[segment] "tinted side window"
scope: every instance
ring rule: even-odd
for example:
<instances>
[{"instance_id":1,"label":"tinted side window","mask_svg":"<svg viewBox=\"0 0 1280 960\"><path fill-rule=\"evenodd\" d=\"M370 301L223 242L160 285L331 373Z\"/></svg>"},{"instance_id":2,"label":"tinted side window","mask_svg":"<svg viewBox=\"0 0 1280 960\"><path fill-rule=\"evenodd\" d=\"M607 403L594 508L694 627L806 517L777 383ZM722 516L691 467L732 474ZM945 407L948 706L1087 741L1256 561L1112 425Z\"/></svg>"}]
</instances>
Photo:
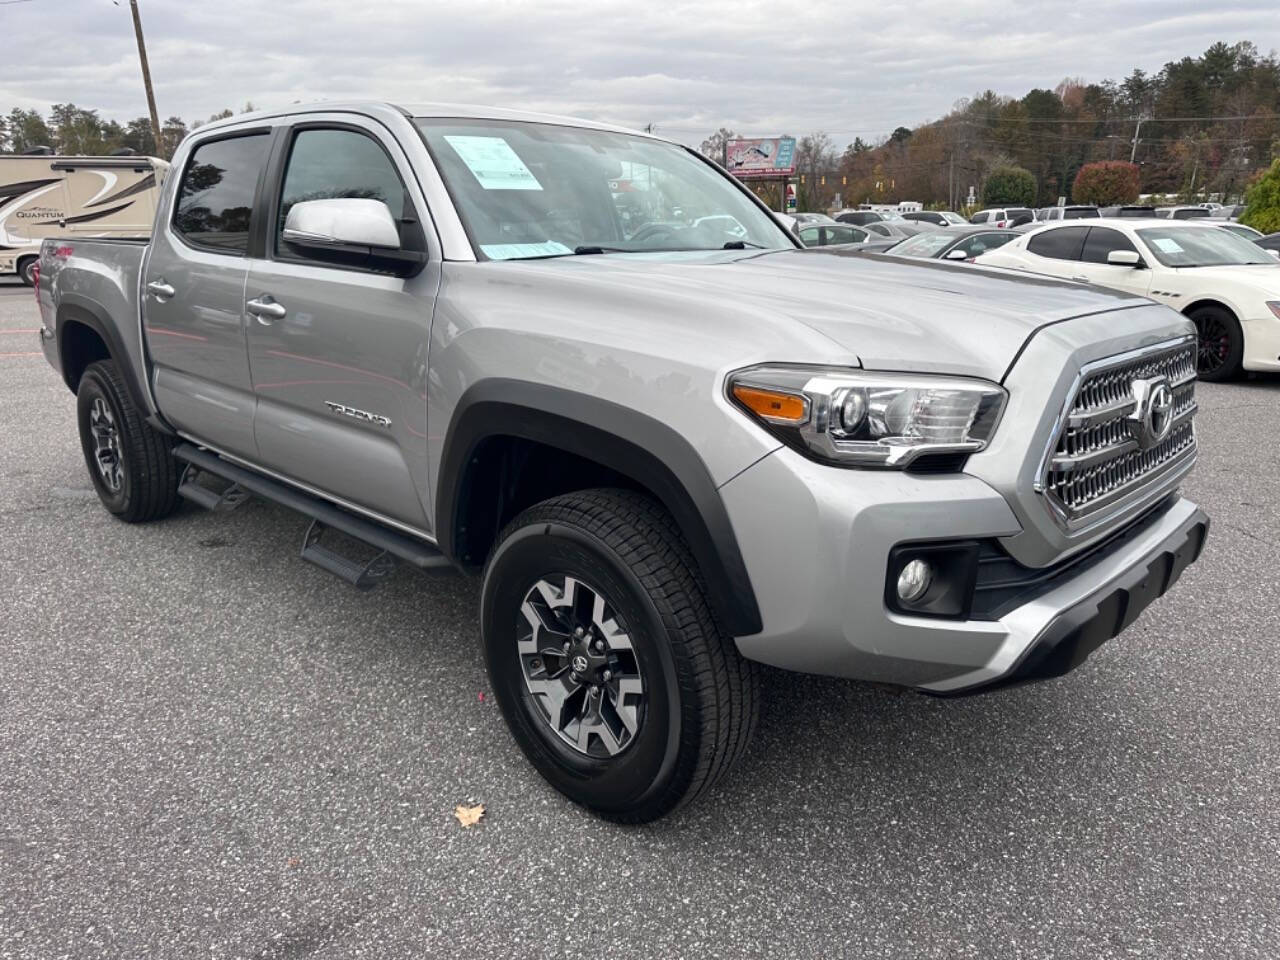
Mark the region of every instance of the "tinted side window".
<instances>
[{"instance_id":1,"label":"tinted side window","mask_svg":"<svg viewBox=\"0 0 1280 960\"><path fill-rule=\"evenodd\" d=\"M1114 250L1137 251L1135 245L1123 234L1116 230L1108 228L1092 228L1089 232L1083 248L1083 252L1080 259L1086 262L1101 263L1107 263L1107 254Z\"/></svg>"},{"instance_id":2,"label":"tinted side window","mask_svg":"<svg viewBox=\"0 0 1280 960\"><path fill-rule=\"evenodd\" d=\"M963 241L956 248L964 250L967 257L976 257L987 251L1001 246L1012 238L1007 234L977 234Z\"/></svg>"},{"instance_id":3,"label":"tinted side window","mask_svg":"<svg viewBox=\"0 0 1280 960\"><path fill-rule=\"evenodd\" d=\"M1089 227L1067 227L1059 229L1046 230L1033 234L1028 243L1028 251L1043 257L1066 260L1078 260Z\"/></svg>"},{"instance_id":4,"label":"tinted side window","mask_svg":"<svg viewBox=\"0 0 1280 960\"><path fill-rule=\"evenodd\" d=\"M196 147L183 175L178 191L173 222L174 229L192 243L242 255L247 249L251 215L257 181L267 154L269 136L263 133L210 142Z\"/></svg>"},{"instance_id":5,"label":"tinted side window","mask_svg":"<svg viewBox=\"0 0 1280 960\"><path fill-rule=\"evenodd\" d=\"M989 218L989 213L984 211L978 213L973 216L971 222L977 224L986 223Z\"/></svg>"},{"instance_id":6,"label":"tinted side window","mask_svg":"<svg viewBox=\"0 0 1280 960\"><path fill-rule=\"evenodd\" d=\"M300 131L295 137L285 173L276 226L276 247L281 250L280 236L290 209L297 202L337 198L376 199L386 204L400 229L402 247L409 249L424 249L418 238L420 232L410 199L391 160L379 144L367 135L348 130L313 129ZM299 253L286 246L290 253Z\"/></svg>"},{"instance_id":7,"label":"tinted side window","mask_svg":"<svg viewBox=\"0 0 1280 960\"><path fill-rule=\"evenodd\" d=\"M810 227L801 230L799 234L801 241L807 246L817 245L819 240L819 229L816 227Z\"/></svg>"}]
</instances>

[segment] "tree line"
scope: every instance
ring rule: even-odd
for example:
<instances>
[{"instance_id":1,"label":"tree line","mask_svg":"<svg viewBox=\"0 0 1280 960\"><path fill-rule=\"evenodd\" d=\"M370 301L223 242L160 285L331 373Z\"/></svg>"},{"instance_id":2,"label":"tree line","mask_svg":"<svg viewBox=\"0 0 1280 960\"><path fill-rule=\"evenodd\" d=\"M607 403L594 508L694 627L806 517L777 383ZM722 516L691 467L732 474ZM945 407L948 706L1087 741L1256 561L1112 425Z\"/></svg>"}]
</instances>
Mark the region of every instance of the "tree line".
<instances>
[{"instance_id":1,"label":"tree line","mask_svg":"<svg viewBox=\"0 0 1280 960\"><path fill-rule=\"evenodd\" d=\"M1215 195L1226 201L1240 198L1248 185L1280 155L1280 61L1274 52L1263 56L1251 42L1216 43L1201 55L1168 62L1154 75L1135 68L1123 81L1091 82L1069 77L1052 89L1034 89L1017 99L989 90L957 102L946 116L913 129L901 126L873 144L857 138L840 153L822 131L798 139L796 153L799 209L823 210L835 205L912 200L956 210L965 205L971 187L980 202L988 179L998 170L1024 169L1033 182L1032 205L1051 206L1061 197L1071 198L1077 175L1087 163L1134 160L1141 191L1189 200ZM733 131L722 128L702 143L702 153L717 161Z\"/></svg>"},{"instance_id":2,"label":"tree line","mask_svg":"<svg viewBox=\"0 0 1280 960\"><path fill-rule=\"evenodd\" d=\"M34 109L13 108L6 114L0 114L0 153L24 153L35 148L48 147L60 155L103 156L128 148L138 154L169 159L187 132L204 124L233 116L233 111L228 109L189 124L180 117L172 116L162 123L158 143L148 117L139 117L124 124L102 118L97 111L69 104L54 104L47 116ZM241 112L249 112L257 108L247 102Z\"/></svg>"}]
</instances>

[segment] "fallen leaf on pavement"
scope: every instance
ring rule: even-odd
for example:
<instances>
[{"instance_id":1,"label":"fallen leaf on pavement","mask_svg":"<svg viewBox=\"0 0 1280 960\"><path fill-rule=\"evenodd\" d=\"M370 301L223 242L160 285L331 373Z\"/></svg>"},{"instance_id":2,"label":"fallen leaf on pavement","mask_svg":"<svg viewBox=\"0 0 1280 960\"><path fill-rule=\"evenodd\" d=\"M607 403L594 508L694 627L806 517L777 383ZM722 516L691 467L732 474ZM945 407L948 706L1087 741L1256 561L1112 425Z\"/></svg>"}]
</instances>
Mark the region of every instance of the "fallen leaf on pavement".
<instances>
[{"instance_id":1,"label":"fallen leaf on pavement","mask_svg":"<svg viewBox=\"0 0 1280 960\"><path fill-rule=\"evenodd\" d=\"M483 804L472 805L458 805L455 809L454 814L463 829L473 827L479 823L485 812L485 808Z\"/></svg>"}]
</instances>

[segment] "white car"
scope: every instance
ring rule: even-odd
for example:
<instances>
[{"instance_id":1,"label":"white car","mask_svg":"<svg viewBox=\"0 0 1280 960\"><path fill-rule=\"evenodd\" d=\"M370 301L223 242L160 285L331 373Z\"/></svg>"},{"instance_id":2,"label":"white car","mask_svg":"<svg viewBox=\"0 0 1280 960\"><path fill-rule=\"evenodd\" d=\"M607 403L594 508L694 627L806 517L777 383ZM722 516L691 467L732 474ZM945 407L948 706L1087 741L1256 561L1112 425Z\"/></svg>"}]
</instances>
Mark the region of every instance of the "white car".
<instances>
[{"instance_id":1,"label":"white car","mask_svg":"<svg viewBox=\"0 0 1280 960\"><path fill-rule=\"evenodd\" d=\"M1280 371L1280 265L1271 252L1220 227L1202 223L1147 219L1116 218L1091 220L1084 224L1066 222L1041 227L977 258L977 263L1011 268L1077 280L1146 296L1182 312L1194 322L1199 333L1198 372L1202 379L1215 381L1233 378L1243 370Z\"/></svg>"}]
</instances>

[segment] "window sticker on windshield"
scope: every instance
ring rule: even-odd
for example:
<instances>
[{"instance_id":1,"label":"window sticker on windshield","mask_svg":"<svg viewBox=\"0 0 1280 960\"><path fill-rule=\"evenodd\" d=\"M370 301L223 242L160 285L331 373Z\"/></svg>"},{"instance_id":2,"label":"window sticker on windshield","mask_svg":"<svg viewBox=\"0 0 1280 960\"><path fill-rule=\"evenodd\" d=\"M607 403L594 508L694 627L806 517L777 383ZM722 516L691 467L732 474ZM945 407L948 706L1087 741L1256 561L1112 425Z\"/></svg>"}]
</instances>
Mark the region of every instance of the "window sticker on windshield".
<instances>
[{"instance_id":1,"label":"window sticker on windshield","mask_svg":"<svg viewBox=\"0 0 1280 960\"><path fill-rule=\"evenodd\" d=\"M490 190L543 190L542 186L505 139L498 137L455 135L446 135L444 139L449 143L474 175L483 189Z\"/></svg>"},{"instance_id":2,"label":"window sticker on windshield","mask_svg":"<svg viewBox=\"0 0 1280 960\"><path fill-rule=\"evenodd\" d=\"M481 244L480 248L485 255L492 259L499 260L556 255L572 253L571 248L556 241L545 241L536 243Z\"/></svg>"},{"instance_id":3,"label":"window sticker on windshield","mask_svg":"<svg viewBox=\"0 0 1280 960\"><path fill-rule=\"evenodd\" d=\"M1183 248L1175 240L1167 238L1154 238L1153 242L1160 251L1171 254L1176 254L1184 252Z\"/></svg>"}]
</instances>

